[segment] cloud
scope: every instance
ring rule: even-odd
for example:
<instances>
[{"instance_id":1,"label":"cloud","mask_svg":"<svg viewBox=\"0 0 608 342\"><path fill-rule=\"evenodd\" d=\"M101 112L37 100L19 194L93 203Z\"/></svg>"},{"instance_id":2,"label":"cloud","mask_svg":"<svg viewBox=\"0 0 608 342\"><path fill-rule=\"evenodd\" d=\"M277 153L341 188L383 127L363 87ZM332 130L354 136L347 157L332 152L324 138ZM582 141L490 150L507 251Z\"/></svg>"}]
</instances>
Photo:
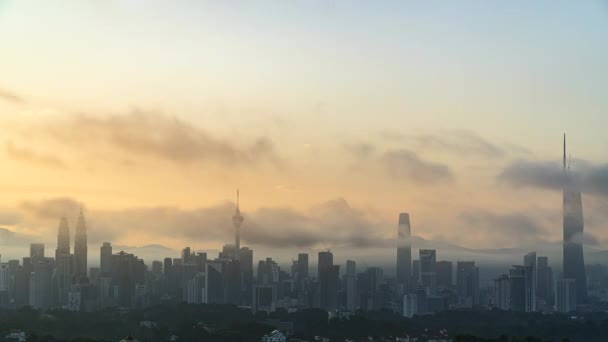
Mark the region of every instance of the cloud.
<instances>
[{"instance_id":1,"label":"cloud","mask_svg":"<svg viewBox=\"0 0 608 342\"><path fill-rule=\"evenodd\" d=\"M372 144L364 142L357 142L359 143L350 144L346 144L343 146L346 150L347 151L353 155L358 158L366 158L371 156L375 153L376 149L376 147Z\"/></svg>"},{"instance_id":2,"label":"cloud","mask_svg":"<svg viewBox=\"0 0 608 342\"><path fill-rule=\"evenodd\" d=\"M505 167L497 177L500 182L504 182L517 187L530 187L544 189L561 191L566 184L574 184L580 188L582 192L603 196L608 196L608 165L595 165L589 162L582 160L575 160L576 169L572 169L571 174L566 174L559 163L547 161L517 160Z\"/></svg>"},{"instance_id":3,"label":"cloud","mask_svg":"<svg viewBox=\"0 0 608 342\"><path fill-rule=\"evenodd\" d=\"M369 213L351 207L345 200L340 198L320 204L302 213L289 208L262 208L245 214L245 221L242 231L243 242L257 246L276 248L330 247L383 247L390 243L382 234L386 227L382 220L375 219ZM168 233L172 239L203 243L222 243L233 240L234 229L231 219L235 207L233 203L227 202L216 206L187 210L171 207L136 208L121 210L87 212L87 221L90 227L88 233L90 243L116 240L131 235L144 234L159 241L167 238ZM31 217L29 224L48 226L46 234L55 236L60 216L67 215L71 223L76 216L79 204L76 200L68 198L59 198L33 202L23 202L20 207L25 216Z\"/></svg>"},{"instance_id":4,"label":"cloud","mask_svg":"<svg viewBox=\"0 0 608 342\"><path fill-rule=\"evenodd\" d=\"M15 93L12 92L5 89L0 89L0 100L16 104L21 104L25 103L25 100L20 96Z\"/></svg>"},{"instance_id":5,"label":"cloud","mask_svg":"<svg viewBox=\"0 0 608 342\"><path fill-rule=\"evenodd\" d=\"M15 232L10 230L6 228L0 228L0 246L6 246L13 247L17 245L27 245L32 242L32 238L25 234Z\"/></svg>"},{"instance_id":6,"label":"cloud","mask_svg":"<svg viewBox=\"0 0 608 342\"><path fill-rule=\"evenodd\" d=\"M28 148L15 146L12 142L8 141L6 145L6 152L9 157L14 160L26 162L35 164L61 168L65 167L65 163L59 158L49 155L39 153Z\"/></svg>"},{"instance_id":7,"label":"cloud","mask_svg":"<svg viewBox=\"0 0 608 342\"><path fill-rule=\"evenodd\" d=\"M388 173L395 179L407 181L412 181L425 184L429 184L453 181L454 176L451 170L447 165L439 163L424 160L415 153L409 150L403 149L388 151L383 155L381 160Z\"/></svg>"},{"instance_id":8,"label":"cloud","mask_svg":"<svg viewBox=\"0 0 608 342\"><path fill-rule=\"evenodd\" d=\"M436 133L422 134L408 134L395 131L385 131L379 132L379 136L386 141L393 143L406 143L411 147L418 151L431 151L443 153L454 154L465 157L472 156L482 157L488 159L496 159L505 157L509 153L517 155L529 155L530 153L527 149L509 143L498 145L488 140L476 132L469 130L449 130Z\"/></svg>"},{"instance_id":9,"label":"cloud","mask_svg":"<svg viewBox=\"0 0 608 342\"><path fill-rule=\"evenodd\" d=\"M72 213L77 213L80 207L80 203L71 198L63 197L65 198L54 198L38 201L25 201L21 203L19 207L23 211L30 217L41 220L50 220L59 222L60 218Z\"/></svg>"},{"instance_id":10,"label":"cloud","mask_svg":"<svg viewBox=\"0 0 608 342\"><path fill-rule=\"evenodd\" d=\"M475 132L466 130L447 131L443 134L428 134L416 136L415 140L421 148L438 150L450 153L456 153L460 155L475 154L487 158L498 158L503 157L507 154L504 149L490 142Z\"/></svg>"},{"instance_id":11,"label":"cloud","mask_svg":"<svg viewBox=\"0 0 608 342\"><path fill-rule=\"evenodd\" d=\"M230 140L214 137L203 129L190 123L171 116L158 113L142 111L135 111L128 114L105 116L106 117L84 114L70 114L57 118L49 119L36 127L36 136L50 139L70 148L107 148L121 152L128 156L142 156L159 159L181 164L212 161L227 165L253 164L265 161L277 165L282 162L275 149L273 142L265 137L260 137L246 145L239 145Z\"/></svg>"},{"instance_id":12,"label":"cloud","mask_svg":"<svg viewBox=\"0 0 608 342\"><path fill-rule=\"evenodd\" d=\"M480 209L472 211L462 212L460 218L466 228L466 232L473 234L468 238L481 238L487 241L492 241L495 243L499 243L503 246L519 246L542 241L547 241L548 232L540 221L531 215L522 212L496 213Z\"/></svg>"}]
</instances>

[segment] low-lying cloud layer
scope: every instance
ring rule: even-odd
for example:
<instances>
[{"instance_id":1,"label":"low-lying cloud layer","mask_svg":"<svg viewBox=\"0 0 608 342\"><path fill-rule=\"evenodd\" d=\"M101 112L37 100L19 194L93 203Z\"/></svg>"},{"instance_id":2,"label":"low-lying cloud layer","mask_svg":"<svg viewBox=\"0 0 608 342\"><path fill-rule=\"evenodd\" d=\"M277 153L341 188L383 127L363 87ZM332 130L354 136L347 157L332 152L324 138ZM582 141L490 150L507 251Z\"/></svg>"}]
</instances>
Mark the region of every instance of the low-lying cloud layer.
<instances>
[{"instance_id":1,"label":"low-lying cloud layer","mask_svg":"<svg viewBox=\"0 0 608 342\"><path fill-rule=\"evenodd\" d=\"M561 191L565 184L572 182L578 186L582 192L603 196L608 196L608 164L596 165L586 161L580 160L575 161L575 166L571 172L565 173L560 164L555 162L545 161L517 160L508 165L498 176L498 180L519 187L532 187L544 189Z\"/></svg>"},{"instance_id":2,"label":"low-lying cloud layer","mask_svg":"<svg viewBox=\"0 0 608 342\"><path fill-rule=\"evenodd\" d=\"M336 199L318 205L305 212L301 212L288 208L262 208L245 214L245 222L242 232L242 241L253 245L276 248L353 247L384 247L391 244L384 234L392 231L392 225L387 225L366 212L353 208L343 199ZM93 211L87 215L92 223L89 233L89 241L93 243L124 238L130 235L145 234L149 237L156 237L159 242L166 236L187 241L203 243L213 242L220 244L232 239L234 232L231 219L235 207L231 202L211 207L187 210L170 207L136 208L113 211ZM24 219L16 224L17 229L35 225L48 227L38 232L42 236L55 236L59 218L67 214L70 218L75 217L80 205L77 201L67 198L59 198L36 202L23 202L20 207Z\"/></svg>"}]
</instances>

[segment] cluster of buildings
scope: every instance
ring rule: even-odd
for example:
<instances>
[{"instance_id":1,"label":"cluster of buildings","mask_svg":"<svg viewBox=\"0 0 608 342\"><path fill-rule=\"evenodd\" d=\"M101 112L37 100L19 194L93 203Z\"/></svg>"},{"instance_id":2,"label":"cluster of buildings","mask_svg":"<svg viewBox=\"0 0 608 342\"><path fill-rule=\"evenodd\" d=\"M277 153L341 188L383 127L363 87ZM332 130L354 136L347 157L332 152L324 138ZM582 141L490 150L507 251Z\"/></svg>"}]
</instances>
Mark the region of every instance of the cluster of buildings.
<instances>
[{"instance_id":1,"label":"cluster of buildings","mask_svg":"<svg viewBox=\"0 0 608 342\"><path fill-rule=\"evenodd\" d=\"M539 256L532 252L524 256L522 265L515 265L506 273L494 280L493 288L480 288L480 270L474 261L437 261L437 251L433 249L418 249L418 259L412 260L411 226L409 213L400 213L398 222L396 276L387 276L381 267L358 268L355 260L347 260L344 265L336 264L331 250L318 252L315 274L309 270L309 253L299 253L289 269L283 269L271 258L260 260L254 269L253 250L240 244L240 230L244 219L239 209L238 192L236 210L232 218L235 231L234 244L225 245L216 258L184 248L180 257L153 261L149 267L137 256L123 252L114 253L111 243L107 242L100 247L100 266L87 269L87 233L85 218L81 210L76 222L73 251L71 247L70 231L66 217L60 220L55 258L45 256L44 244L32 244L29 257L0 264L0 306L13 308L28 305L38 309L61 308L79 311L92 311L110 307L139 308L163 302L218 303L250 307L252 311L273 311L281 307L291 312L303 308L322 308L335 315L348 315L358 310L390 309L409 317L451 309L481 306L517 311L572 311L587 300L587 282L580 235L583 231L583 222L581 193L567 184L564 189L564 242L563 275L555 280L547 257ZM568 175L568 168L564 159L564 172Z\"/></svg>"}]
</instances>

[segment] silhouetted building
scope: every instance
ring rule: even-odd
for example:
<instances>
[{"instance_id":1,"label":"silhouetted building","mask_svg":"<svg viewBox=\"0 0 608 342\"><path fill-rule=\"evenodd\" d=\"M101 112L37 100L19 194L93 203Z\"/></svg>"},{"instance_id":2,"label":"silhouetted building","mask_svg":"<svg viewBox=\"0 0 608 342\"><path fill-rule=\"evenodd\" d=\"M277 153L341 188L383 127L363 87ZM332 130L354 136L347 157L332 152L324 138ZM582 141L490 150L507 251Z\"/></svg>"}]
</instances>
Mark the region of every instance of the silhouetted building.
<instances>
[{"instance_id":1,"label":"silhouetted building","mask_svg":"<svg viewBox=\"0 0 608 342\"><path fill-rule=\"evenodd\" d=\"M239 257L240 251L240 232L241 226L244 220L244 218L241 214L239 204L239 190L237 190L237 202L235 214L233 216L233 222L235 229L235 241L234 258L239 261L240 255Z\"/></svg>"},{"instance_id":2,"label":"silhouetted building","mask_svg":"<svg viewBox=\"0 0 608 342\"><path fill-rule=\"evenodd\" d=\"M577 303L576 300L577 295L576 286L576 281L573 279L558 279L556 288L556 301L557 311L564 313L575 311Z\"/></svg>"},{"instance_id":3,"label":"silhouetted building","mask_svg":"<svg viewBox=\"0 0 608 342\"><path fill-rule=\"evenodd\" d=\"M459 305L467 307L471 307L479 304L479 268L475 266L475 262L471 261L459 261L456 266L457 272L457 291L459 299Z\"/></svg>"},{"instance_id":4,"label":"silhouetted building","mask_svg":"<svg viewBox=\"0 0 608 342\"><path fill-rule=\"evenodd\" d=\"M418 299L416 295L417 294L410 293L412 294L405 294L403 297L403 316L406 317L410 318L417 314L418 314Z\"/></svg>"},{"instance_id":5,"label":"silhouetted building","mask_svg":"<svg viewBox=\"0 0 608 342\"><path fill-rule=\"evenodd\" d=\"M420 281L420 260L413 260L412 265L412 277L414 284L416 284L417 285Z\"/></svg>"},{"instance_id":6,"label":"silhouetted building","mask_svg":"<svg viewBox=\"0 0 608 342\"><path fill-rule=\"evenodd\" d=\"M532 293L534 290L532 286L532 269L526 266L516 265L510 270L509 276L510 286L509 292L510 296L510 309L514 311L531 312L533 307L532 304Z\"/></svg>"},{"instance_id":7,"label":"silhouetted building","mask_svg":"<svg viewBox=\"0 0 608 342\"><path fill-rule=\"evenodd\" d=\"M203 303L217 303L219 304L224 303L224 279L222 274L223 272L223 264L219 262L208 262L206 265L205 279L205 283L203 299Z\"/></svg>"},{"instance_id":8,"label":"silhouetted building","mask_svg":"<svg viewBox=\"0 0 608 342\"><path fill-rule=\"evenodd\" d=\"M87 277L87 272L88 268L87 263L87 258L88 254L87 249L87 236L86 225L84 217L82 207L80 211L76 226L76 230L74 247L75 263L75 274L79 281L81 281Z\"/></svg>"},{"instance_id":9,"label":"silhouetted building","mask_svg":"<svg viewBox=\"0 0 608 342\"><path fill-rule=\"evenodd\" d=\"M419 249L420 269L420 280L423 286L431 293L435 293L436 287L436 251L431 249Z\"/></svg>"},{"instance_id":10,"label":"silhouetted building","mask_svg":"<svg viewBox=\"0 0 608 342\"><path fill-rule=\"evenodd\" d=\"M397 281L407 289L412 275L411 239L411 233L410 218L408 213L401 213L399 216L398 230L397 235Z\"/></svg>"},{"instance_id":11,"label":"silhouetted building","mask_svg":"<svg viewBox=\"0 0 608 342\"><path fill-rule=\"evenodd\" d=\"M112 270L111 271L112 257L112 246L110 242L104 242L100 248L100 270L101 274L105 276L110 274Z\"/></svg>"},{"instance_id":12,"label":"silhouetted building","mask_svg":"<svg viewBox=\"0 0 608 342\"><path fill-rule=\"evenodd\" d=\"M344 276L345 303L346 311L352 311L356 310L357 306L357 288L356 265L355 261L351 260L347 260L346 265L346 273Z\"/></svg>"},{"instance_id":13,"label":"silhouetted building","mask_svg":"<svg viewBox=\"0 0 608 342\"><path fill-rule=\"evenodd\" d=\"M29 297L31 306L36 309L40 309L44 310L49 309L52 305L52 284L53 264L52 259L44 258L40 259L35 259L33 267L34 269L30 277L30 293Z\"/></svg>"},{"instance_id":14,"label":"silhouetted building","mask_svg":"<svg viewBox=\"0 0 608 342\"><path fill-rule=\"evenodd\" d=\"M62 217L60 221L58 232L58 240L55 259L58 260L58 255L63 254L70 254L70 235L68 222L66 217Z\"/></svg>"},{"instance_id":15,"label":"silhouetted building","mask_svg":"<svg viewBox=\"0 0 608 342\"><path fill-rule=\"evenodd\" d=\"M537 311L537 301L536 297L537 287L537 263L536 252L530 252L524 256L524 266L528 267L530 276L530 292L529 296L530 296L529 300L530 304L530 311Z\"/></svg>"},{"instance_id":16,"label":"silhouetted building","mask_svg":"<svg viewBox=\"0 0 608 342\"><path fill-rule=\"evenodd\" d=\"M554 302L553 277L553 273L552 269L548 264L548 257L540 256L537 259L537 296L539 300L543 301L546 306L552 306Z\"/></svg>"},{"instance_id":17,"label":"silhouetted building","mask_svg":"<svg viewBox=\"0 0 608 342\"><path fill-rule=\"evenodd\" d=\"M449 288L452 286L453 280L453 263L449 261L440 261L436 263L437 279L437 287Z\"/></svg>"},{"instance_id":18,"label":"silhouetted building","mask_svg":"<svg viewBox=\"0 0 608 342\"><path fill-rule=\"evenodd\" d=\"M510 280L508 275L504 274L494 280L495 288L495 297L496 299L495 306L500 309L505 310L510 310L510 304L509 302L510 298Z\"/></svg>"},{"instance_id":19,"label":"silhouetted building","mask_svg":"<svg viewBox=\"0 0 608 342\"><path fill-rule=\"evenodd\" d=\"M583 249L581 238L584 230L584 224L582 200L582 196L580 191L570 175L569 169L566 165L566 139L564 134L564 145L563 166L567 181L564 185L563 198L563 278L568 279L574 279L577 297L576 303L586 303L587 297L587 293L586 276Z\"/></svg>"},{"instance_id":20,"label":"silhouetted building","mask_svg":"<svg viewBox=\"0 0 608 342\"><path fill-rule=\"evenodd\" d=\"M320 307L330 311L337 310L337 301L339 282L339 266L333 264L333 255L330 251L318 253L318 273L319 285Z\"/></svg>"},{"instance_id":21,"label":"silhouetted building","mask_svg":"<svg viewBox=\"0 0 608 342\"><path fill-rule=\"evenodd\" d=\"M35 258L44 258L45 256L45 245L42 243L33 243L31 244L30 245L30 258L34 259Z\"/></svg>"}]
</instances>

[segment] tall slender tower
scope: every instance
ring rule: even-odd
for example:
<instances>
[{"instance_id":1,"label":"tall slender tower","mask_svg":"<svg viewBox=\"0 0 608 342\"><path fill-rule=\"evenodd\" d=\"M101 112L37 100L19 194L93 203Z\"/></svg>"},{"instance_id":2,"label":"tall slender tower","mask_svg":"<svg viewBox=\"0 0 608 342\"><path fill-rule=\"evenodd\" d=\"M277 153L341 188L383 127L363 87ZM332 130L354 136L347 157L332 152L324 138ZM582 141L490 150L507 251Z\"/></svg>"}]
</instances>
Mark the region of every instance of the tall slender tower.
<instances>
[{"instance_id":1,"label":"tall slender tower","mask_svg":"<svg viewBox=\"0 0 608 342\"><path fill-rule=\"evenodd\" d=\"M566 161L566 138L564 133L563 173L565 179L563 191L563 275L564 279L575 279L576 299L576 303L585 303L587 298L586 274L584 260L582 241L581 242L584 229L584 222L582 200L582 195L577 185L572 179Z\"/></svg>"},{"instance_id":2,"label":"tall slender tower","mask_svg":"<svg viewBox=\"0 0 608 342\"><path fill-rule=\"evenodd\" d=\"M409 214L407 213L400 213L398 225L397 244L397 279L399 283L406 287L404 290L408 290L409 283L412 275L411 244L411 230Z\"/></svg>"},{"instance_id":3,"label":"tall slender tower","mask_svg":"<svg viewBox=\"0 0 608 342\"><path fill-rule=\"evenodd\" d=\"M55 260L59 260L59 256L65 254L70 254L70 235L68 222L66 217L62 217L60 221L58 232L57 248L56 249Z\"/></svg>"},{"instance_id":4,"label":"tall slender tower","mask_svg":"<svg viewBox=\"0 0 608 342\"><path fill-rule=\"evenodd\" d=\"M241 226L244 220L244 218L241 214L239 204L239 191L237 188L237 197L236 210L234 215L233 216L233 222L235 230L235 252L234 258L235 256L235 260L239 260L240 252L240 232Z\"/></svg>"},{"instance_id":5,"label":"tall slender tower","mask_svg":"<svg viewBox=\"0 0 608 342\"><path fill-rule=\"evenodd\" d=\"M76 227L74 251L76 267L75 268L77 277L82 278L87 276L87 238L86 225L83 213L82 207L81 207Z\"/></svg>"}]
</instances>

